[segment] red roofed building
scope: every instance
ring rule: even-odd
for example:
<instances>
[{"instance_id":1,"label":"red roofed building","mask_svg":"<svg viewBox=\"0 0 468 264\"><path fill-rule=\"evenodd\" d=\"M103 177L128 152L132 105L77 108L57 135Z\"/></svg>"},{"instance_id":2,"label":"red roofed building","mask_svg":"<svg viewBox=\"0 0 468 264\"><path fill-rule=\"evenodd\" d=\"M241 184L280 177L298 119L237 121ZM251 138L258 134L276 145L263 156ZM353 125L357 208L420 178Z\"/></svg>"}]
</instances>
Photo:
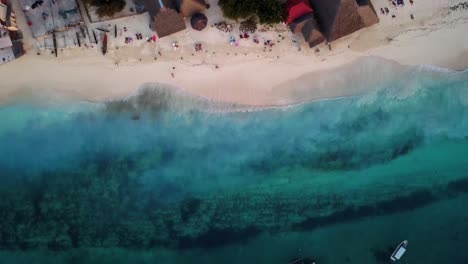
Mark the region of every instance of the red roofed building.
<instances>
[{"instance_id":1,"label":"red roofed building","mask_svg":"<svg viewBox=\"0 0 468 264\"><path fill-rule=\"evenodd\" d=\"M288 0L286 7L287 16L286 23L288 25L292 32L296 34L301 33L304 37L305 41L312 47L321 43L325 40L325 38L318 28L318 25L313 14L313 10L310 5L308 0Z\"/></svg>"},{"instance_id":2,"label":"red roofed building","mask_svg":"<svg viewBox=\"0 0 468 264\"><path fill-rule=\"evenodd\" d=\"M295 20L302 16L310 13L313 12L312 8L310 6L307 2L307 0L292 0L287 2L287 14L288 14L286 22L288 25L294 21Z\"/></svg>"}]
</instances>

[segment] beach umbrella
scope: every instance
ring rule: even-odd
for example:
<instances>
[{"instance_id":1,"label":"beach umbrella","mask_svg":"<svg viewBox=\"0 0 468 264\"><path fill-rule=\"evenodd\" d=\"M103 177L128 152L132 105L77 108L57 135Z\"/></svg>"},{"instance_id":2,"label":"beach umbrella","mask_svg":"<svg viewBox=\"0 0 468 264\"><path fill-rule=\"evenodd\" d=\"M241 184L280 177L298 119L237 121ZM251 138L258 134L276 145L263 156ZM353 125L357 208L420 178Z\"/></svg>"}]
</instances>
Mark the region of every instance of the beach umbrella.
<instances>
[{"instance_id":1,"label":"beach umbrella","mask_svg":"<svg viewBox=\"0 0 468 264\"><path fill-rule=\"evenodd\" d=\"M207 17L203 14L199 13L197 13L193 15L191 19L191 25L193 29L200 31L204 29L207 25L208 21Z\"/></svg>"}]
</instances>

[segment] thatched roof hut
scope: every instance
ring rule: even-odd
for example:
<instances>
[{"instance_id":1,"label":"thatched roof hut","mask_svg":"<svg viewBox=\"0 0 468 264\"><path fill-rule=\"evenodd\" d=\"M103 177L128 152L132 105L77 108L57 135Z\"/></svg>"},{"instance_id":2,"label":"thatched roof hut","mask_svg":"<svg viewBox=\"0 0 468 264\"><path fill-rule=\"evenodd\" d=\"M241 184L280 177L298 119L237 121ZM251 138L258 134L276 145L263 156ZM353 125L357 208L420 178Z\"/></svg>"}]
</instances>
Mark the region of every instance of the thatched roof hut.
<instances>
[{"instance_id":1,"label":"thatched roof hut","mask_svg":"<svg viewBox=\"0 0 468 264\"><path fill-rule=\"evenodd\" d=\"M309 14L310 18L307 18L305 23L301 31L303 35L306 42L308 42L310 48L311 47L315 46L325 41L325 37L324 36L320 31L317 23L314 17L313 18L313 14Z\"/></svg>"},{"instance_id":2,"label":"thatched roof hut","mask_svg":"<svg viewBox=\"0 0 468 264\"><path fill-rule=\"evenodd\" d=\"M374 9L367 0L359 0L359 6L357 0L329 0L325 1L321 0L310 0L313 9L316 10L316 16L322 32L328 41L332 41L352 33L360 29L370 25L379 21L375 12L376 11L370 12Z\"/></svg>"},{"instance_id":3,"label":"thatched roof hut","mask_svg":"<svg viewBox=\"0 0 468 264\"><path fill-rule=\"evenodd\" d=\"M159 38L161 38L186 29L184 18L178 13L173 9L167 8L163 7L165 8L161 8L154 18L154 27L153 27L157 34Z\"/></svg>"},{"instance_id":4,"label":"thatched roof hut","mask_svg":"<svg viewBox=\"0 0 468 264\"><path fill-rule=\"evenodd\" d=\"M305 41L308 42L310 47L317 45L323 42L325 39L319 28L314 16L313 11L308 2L308 0L289 0L286 5L287 17L286 22L293 33L297 34L301 33L304 37Z\"/></svg>"},{"instance_id":5,"label":"thatched roof hut","mask_svg":"<svg viewBox=\"0 0 468 264\"><path fill-rule=\"evenodd\" d=\"M203 12L206 8L206 4L204 0L178 0L179 12L185 17L189 17L197 13L199 13Z\"/></svg>"},{"instance_id":6,"label":"thatched roof hut","mask_svg":"<svg viewBox=\"0 0 468 264\"><path fill-rule=\"evenodd\" d=\"M358 7L358 11L360 15L365 26L368 27L375 24L379 22L379 19L373 6L370 0L357 0Z\"/></svg>"},{"instance_id":7,"label":"thatched roof hut","mask_svg":"<svg viewBox=\"0 0 468 264\"><path fill-rule=\"evenodd\" d=\"M177 10L178 6L174 2L174 0L160 0L162 1L156 0L134 0L142 3L139 4L144 5L145 10L148 11L149 14L151 18L151 21L154 21L154 17L159 13L160 9L165 7L166 8Z\"/></svg>"},{"instance_id":8,"label":"thatched roof hut","mask_svg":"<svg viewBox=\"0 0 468 264\"><path fill-rule=\"evenodd\" d=\"M191 25L193 29L200 31L204 29L207 25L208 23L208 19L205 15L200 13L195 13L191 18Z\"/></svg>"}]
</instances>

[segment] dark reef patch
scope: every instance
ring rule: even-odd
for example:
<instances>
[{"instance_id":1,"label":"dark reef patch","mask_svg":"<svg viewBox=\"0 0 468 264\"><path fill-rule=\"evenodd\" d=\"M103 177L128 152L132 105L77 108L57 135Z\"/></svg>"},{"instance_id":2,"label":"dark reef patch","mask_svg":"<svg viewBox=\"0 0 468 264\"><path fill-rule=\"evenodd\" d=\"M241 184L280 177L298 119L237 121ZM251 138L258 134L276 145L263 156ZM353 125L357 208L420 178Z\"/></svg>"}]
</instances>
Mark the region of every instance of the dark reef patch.
<instances>
[{"instance_id":1,"label":"dark reef patch","mask_svg":"<svg viewBox=\"0 0 468 264\"><path fill-rule=\"evenodd\" d=\"M373 256L377 263L388 263L390 262L390 258L389 257L392 253L394 249L391 247L387 247L385 250L373 248L371 250Z\"/></svg>"},{"instance_id":2,"label":"dark reef patch","mask_svg":"<svg viewBox=\"0 0 468 264\"><path fill-rule=\"evenodd\" d=\"M281 149L275 150L273 155L277 159L261 159L247 163L247 169L252 171L257 174L269 174L276 170L289 166L291 167L299 165L314 170L350 170L366 168L373 165L386 163L406 155L420 146L423 142L423 138L417 134L413 135L404 136L400 139L396 139L387 145L375 146L371 150L364 148L359 148L353 145L349 145L344 141L334 141L318 146L319 151L315 153L303 153L299 151L292 153L288 153Z\"/></svg>"},{"instance_id":3,"label":"dark reef patch","mask_svg":"<svg viewBox=\"0 0 468 264\"><path fill-rule=\"evenodd\" d=\"M188 198L182 201L180 207L180 213L181 219L183 222L187 222L191 216L195 214L199 209L202 202L202 200L194 197L190 198Z\"/></svg>"},{"instance_id":4,"label":"dark reef patch","mask_svg":"<svg viewBox=\"0 0 468 264\"><path fill-rule=\"evenodd\" d=\"M251 226L240 229L228 228L213 228L196 237L180 237L178 240L178 248L182 249L193 248L202 248L207 249L211 248L224 246L229 244L244 243L248 242L248 240L260 234L261 230L254 226Z\"/></svg>"},{"instance_id":5,"label":"dark reef patch","mask_svg":"<svg viewBox=\"0 0 468 264\"><path fill-rule=\"evenodd\" d=\"M346 207L339 197L330 196L319 203L320 207L305 207L306 213L331 208L338 211L326 216L314 216L299 222L279 222L275 217L288 218L280 215L289 210L295 200L277 206L267 198L254 207L248 205L260 197L253 196L252 200L233 196L224 201L219 201L191 196L178 200L173 200L168 203L161 200L159 191L166 192L164 189L147 191L139 178L128 173L128 168L133 167L124 159L110 161L121 165L116 167L126 169L111 169L115 164L109 167L89 166L82 170L87 173L72 175L58 172L46 173L27 182L20 181L13 190L3 191L0 203L0 249L23 249L46 248L56 251L67 250L71 248L96 247L149 248L159 246L166 246L183 249L192 248L210 248L239 243L244 243L264 231L273 232L292 230L299 231L313 230L320 227L376 216L408 211L423 207L431 203L468 191L468 179L465 178L451 182L444 187L431 191L424 189L411 192L399 197L370 204ZM250 222L243 226L232 225L244 211L234 210L232 206L261 210L257 220L269 226L254 225ZM205 221L215 216L214 205L223 213L215 221ZM275 226L270 223L276 223L282 227ZM196 228L188 232L188 228Z\"/></svg>"},{"instance_id":6,"label":"dark reef patch","mask_svg":"<svg viewBox=\"0 0 468 264\"><path fill-rule=\"evenodd\" d=\"M388 122L391 117L389 113L385 112L382 108L378 107L377 109L370 109L366 112L361 113L357 118L351 119L343 125L343 129L349 132L355 133L359 133L373 129L377 126L386 122Z\"/></svg>"},{"instance_id":7,"label":"dark reef patch","mask_svg":"<svg viewBox=\"0 0 468 264\"><path fill-rule=\"evenodd\" d=\"M361 135L353 135L345 134L339 139L330 139L320 143L310 142L315 145L314 153L306 153L302 150L294 149L290 151L285 151L281 146L281 149L272 149L272 155L276 159L272 159L268 157L252 161L247 164L247 169L252 171L257 174L269 174L276 170L287 167L300 166L313 170L317 169L324 170L350 170L366 168L373 165L386 163L406 155L410 153L419 147L424 143L424 135L413 129L399 132L390 139L386 139L384 144L380 144L381 138L366 140L364 147L353 143L353 137L358 137Z\"/></svg>"},{"instance_id":8,"label":"dark reef patch","mask_svg":"<svg viewBox=\"0 0 468 264\"><path fill-rule=\"evenodd\" d=\"M238 193L195 193L187 192L184 186L163 175L165 164L172 164L178 154L167 144L158 147L157 153L152 156L145 152L126 154L103 151L85 156L72 167L40 172L35 176L18 170L13 177L7 179L8 187L4 185L0 189L0 249L35 249L39 248L61 251L73 248L94 247L150 248L161 246L176 248L209 248L244 242L264 232L274 232L311 230L324 226L356 220L363 218L408 211L423 207L434 202L468 192L468 178L463 178L435 188L416 190L412 187L406 188L403 196L370 204L369 200L360 206L350 206L345 196L332 193L322 196L310 193L286 193L283 200L280 192L271 194L248 192L245 196L239 188ZM238 169L248 175L256 175L255 170L261 170L266 175L276 169L296 164L306 164L311 167L317 166L352 167L378 152L347 150L347 146L329 146L324 153L311 157L295 150L271 153L276 159L265 160L248 168ZM379 160L405 155L422 142L422 137L413 132L405 134L397 140L400 144L379 156ZM208 178L216 173L206 169ZM319 216L325 211L333 214Z\"/></svg>"},{"instance_id":9,"label":"dark reef patch","mask_svg":"<svg viewBox=\"0 0 468 264\"><path fill-rule=\"evenodd\" d=\"M373 205L367 205L356 207L352 206L327 216L311 217L295 225L295 230L312 230L322 226L330 225L338 223L356 220L366 217L389 214L413 210L427 205L437 200L435 195L427 190L419 190L404 196L399 197L386 201L379 202Z\"/></svg>"},{"instance_id":10,"label":"dark reef patch","mask_svg":"<svg viewBox=\"0 0 468 264\"><path fill-rule=\"evenodd\" d=\"M380 214L385 214L401 212L417 209L427 205L437 200L436 196L431 192L427 190L421 190L413 192L408 195L400 197L397 197L394 199L377 203L375 207L376 211Z\"/></svg>"},{"instance_id":11,"label":"dark reef patch","mask_svg":"<svg viewBox=\"0 0 468 264\"><path fill-rule=\"evenodd\" d=\"M392 160L405 155L409 154L409 153L420 145L422 144L422 137L414 137L416 138L411 138L404 141L399 145L396 146L393 151L391 158Z\"/></svg>"},{"instance_id":12,"label":"dark reef patch","mask_svg":"<svg viewBox=\"0 0 468 264\"><path fill-rule=\"evenodd\" d=\"M450 182L447 186L447 190L450 192L467 193L468 193L468 178L463 178L458 180Z\"/></svg>"}]
</instances>

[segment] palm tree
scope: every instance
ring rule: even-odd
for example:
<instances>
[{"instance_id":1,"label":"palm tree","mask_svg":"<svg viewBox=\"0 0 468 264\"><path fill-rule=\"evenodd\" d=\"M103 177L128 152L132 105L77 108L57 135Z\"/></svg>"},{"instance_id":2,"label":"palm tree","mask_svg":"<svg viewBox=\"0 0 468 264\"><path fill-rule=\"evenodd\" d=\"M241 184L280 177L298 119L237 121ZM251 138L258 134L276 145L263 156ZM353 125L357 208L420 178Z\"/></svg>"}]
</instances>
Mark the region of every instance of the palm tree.
<instances>
[{"instance_id":1,"label":"palm tree","mask_svg":"<svg viewBox=\"0 0 468 264\"><path fill-rule=\"evenodd\" d=\"M126 4L126 0L82 0L85 4L97 7L97 11L96 12L99 17L112 17L114 14L119 12L123 10Z\"/></svg>"}]
</instances>

